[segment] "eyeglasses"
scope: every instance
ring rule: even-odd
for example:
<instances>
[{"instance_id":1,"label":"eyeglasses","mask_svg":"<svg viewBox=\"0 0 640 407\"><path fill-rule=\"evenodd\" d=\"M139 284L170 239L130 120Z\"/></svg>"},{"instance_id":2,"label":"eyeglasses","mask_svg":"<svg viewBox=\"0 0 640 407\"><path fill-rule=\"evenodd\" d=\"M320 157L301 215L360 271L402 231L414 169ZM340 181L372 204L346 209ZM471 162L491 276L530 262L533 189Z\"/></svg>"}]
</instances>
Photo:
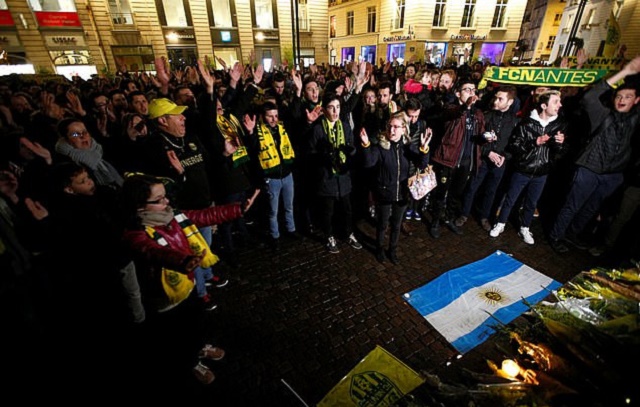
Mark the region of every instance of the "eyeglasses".
<instances>
[{"instance_id":1,"label":"eyeglasses","mask_svg":"<svg viewBox=\"0 0 640 407\"><path fill-rule=\"evenodd\" d=\"M401 129L405 127L401 125L400 125L388 125L387 127L390 129Z\"/></svg>"},{"instance_id":2,"label":"eyeglasses","mask_svg":"<svg viewBox=\"0 0 640 407\"><path fill-rule=\"evenodd\" d=\"M474 93L478 90L474 88L462 88L461 91L470 93Z\"/></svg>"},{"instance_id":3,"label":"eyeglasses","mask_svg":"<svg viewBox=\"0 0 640 407\"><path fill-rule=\"evenodd\" d=\"M71 133L70 136L70 137L74 138L78 138L86 136L90 135L88 134L90 133L86 130L83 130L83 131Z\"/></svg>"},{"instance_id":4,"label":"eyeglasses","mask_svg":"<svg viewBox=\"0 0 640 407\"><path fill-rule=\"evenodd\" d=\"M167 201L168 203L169 199L165 196L162 196L156 200L150 201L146 201L146 204L152 204L157 205L155 204L160 204L164 201Z\"/></svg>"}]
</instances>

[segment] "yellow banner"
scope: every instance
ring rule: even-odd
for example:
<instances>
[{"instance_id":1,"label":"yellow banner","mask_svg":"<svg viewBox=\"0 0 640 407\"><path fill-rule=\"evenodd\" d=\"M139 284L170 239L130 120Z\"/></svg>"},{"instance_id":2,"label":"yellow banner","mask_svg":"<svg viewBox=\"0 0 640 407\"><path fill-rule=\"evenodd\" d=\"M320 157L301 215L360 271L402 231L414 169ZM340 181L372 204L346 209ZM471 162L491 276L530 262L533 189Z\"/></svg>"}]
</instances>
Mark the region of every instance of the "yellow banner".
<instances>
[{"instance_id":1,"label":"yellow banner","mask_svg":"<svg viewBox=\"0 0 640 407\"><path fill-rule=\"evenodd\" d=\"M481 89L485 87L488 81L518 85L529 85L559 87L568 86L585 86L595 82L605 76L609 72L605 70L569 69L531 67L488 67L485 71L482 79L478 87Z\"/></svg>"},{"instance_id":2,"label":"yellow banner","mask_svg":"<svg viewBox=\"0 0 640 407\"><path fill-rule=\"evenodd\" d=\"M624 58L604 57L589 57L583 66L584 69L590 69L603 70L616 71L620 70L625 63L626 62ZM569 67L573 67L577 66L577 56L568 56L569 63Z\"/></svg>"},{"instance_id":3,"label":"yellow banner","mask_svg":"<svg viewBox=\"0 0 640 407\"><path fill-rule=\"evenodd\" d=\"M361 360L316 406L321 407L385 407L392 406L403 397L424 382L421 376L380 346L377 347Z\"/></svg>"},{"instance_id":4,"label":"yellow banner","mask_svg":"<svg viewBox=\"0 0 640 407\"><path fill-rule=\"evenodd\" d=\"M619 44L621 35L621 30L619 25L612 11L611 10L609 18L606 37L603 51L603 55L607 57L612 57L614 56Z\"/></svg>"}]
</instances>

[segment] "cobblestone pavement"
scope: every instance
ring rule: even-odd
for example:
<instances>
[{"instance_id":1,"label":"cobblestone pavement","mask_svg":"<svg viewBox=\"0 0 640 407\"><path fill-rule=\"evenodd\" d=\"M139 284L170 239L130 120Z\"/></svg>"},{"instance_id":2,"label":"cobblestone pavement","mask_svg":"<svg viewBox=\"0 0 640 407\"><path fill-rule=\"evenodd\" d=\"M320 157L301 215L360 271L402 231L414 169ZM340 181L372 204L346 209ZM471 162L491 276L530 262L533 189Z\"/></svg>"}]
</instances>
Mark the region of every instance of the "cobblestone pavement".
<instances>
[{"instance_id":1,"label":"cobblestone pavement","mask_svg":"<svg viewBox=\"0 0 640 407\"><path fill-rule=\"evenodd\" d=\"M250 249L243 254L241 266L230 277L230 284L219 292L219 307L208 322L227 354L224 360L213 365L217 379L209 386L196 385L189 391L216 406L305 406L292 391L309 405L314 405L378 344L416 370L437 374L447 379L447 361L454 360L453 365L466 366L488 373L480 346L457 361L455 350L403 298L403 294L427 283L446 271L483 258L498 250L511 254L518 260L562 283L596 264L587 252L574 250L562 255L556 254L545 241L539 219L535 219L532 228L536 241L535 245L527 245L518 236L516 227L510 224L502 235L493 239L471 218L464 227L464 235L458 236L443 228L441 239L435 240L428 235L426 224L414 221L408 222L413 234L401 236L399 251L400 265L377 263L373 254L374 227L365 221L358 224L363 250L354 250L343 240L339 240L340 254L330 254L316 237L307 237L304 241L284 242L275 255L267 249Z\"/></svg>"}]
</instances>

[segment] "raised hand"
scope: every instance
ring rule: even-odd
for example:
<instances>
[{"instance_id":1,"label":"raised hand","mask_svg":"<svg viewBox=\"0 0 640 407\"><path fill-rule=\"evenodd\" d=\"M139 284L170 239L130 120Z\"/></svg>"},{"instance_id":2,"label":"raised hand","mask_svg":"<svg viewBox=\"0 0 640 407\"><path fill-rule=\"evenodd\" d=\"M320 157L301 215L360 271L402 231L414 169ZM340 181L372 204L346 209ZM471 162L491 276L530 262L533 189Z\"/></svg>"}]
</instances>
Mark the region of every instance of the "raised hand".
<instances>
[{"instance_id":1,"label":"raised hand","mask_svg":"<svg viewBox=\"0 0 640 407\"><path fill-rule=\"evenodd\" d=\"M302 79L300 75L295 68L293 68L291 74L292 72L292 77L296 90L297 96L300 96L302 89Z\"/></svg>"},{"instance_id":2,"label":"raised hand","mask_svg":"<svg viewBox=\"0 0 640 407\"><path fill-rule=\"evenodd\" d=\"M243 115L243 124L248 133L252 133L255 128L256 122L256 116L254 115L252 116L248 114Z\"/></svg>"},{"instance_id":3,"label":"raised hand","mask_svg":"<svg viewBox=\"0 0 640 407\"><path fill-rule=\"evenodd\" d=\"M361 142L362 145L369 145L369 138L365 128L363 127L361 130L359 135Z\"/></svg>"},{"instance_id":4,"label":"raised hand","mask_svg":"<svg viewBox=\"0 0 640 407\"><path fill-rule=\"evenodd\" d=\"M431 128L427 128L421 136L420 140L421 146L422 149L426 149L432 139L432 137L433 133Z\"/></svg>"},{"instance_id":5,"label":"raised hand","mask_svg":"<svg viewBox=\"0 0 640 407\"><path fill-rule=\"evenodd\" d=\"M203 81L204 81L207 91L208 94L213 94L215 81L213 77L211 75L208 68L203 64L202 60L198 60L197 62L198 70Z\"/></svg>"},{"instance_id":6,"label":"raised hand","mask_svg":"<svg viewBox=\"0 0 640 407\"><path fill-rule=\"evenodd\" d=\"M579 48L576 55L577 63L577 69L582 69L582 68L587 61L589 57L588 53L587 52L584 48Z\"/></svg>"},{"instance_id":7,"label":"raised hand","mask_svg":"<svg viewBox=\"0 0 640 407\"><path fill-rule=\"evenodd\" d=\"M323 111L321 106L316 106L310 113L309 110L305 109L306 114L308 123L312 123L316 121L317 119L323 115Z\"/></svg>"},{"instance_id":8,"label":"raised hand","mask_svg":"<svg viewBox=\"0 0 640 407\"><path fill-rule=\"evenodd\" d=\"M47 209L38 201L34 201L30 198L25 198L25 205L31 213L33 217L37 220L41 220L47 217L49 213Z\"/></svg>"},{"instance_id":9,"label":"raised hand","mask_svg":"<svg viewBox=\"0 0 640 407\"><path fill-rule=\"evenodd\" d=\"M243 69L241 64L237 61L229 72L230 78L231 78L230 85L235 88L235 86L241 78L243 73Z\"/></svg>"},{"instance_id":10,"label":"raised hand","mask_svg":"<svg viewBox=\"0 0 640 407\"><path fill-rule=\"evenodd\" d=\"M71 90L66 91L66 95L68 102L68 106L71 111L80 116L85 116L86 112L83 107L79 97L76 93Z\"/></svg>"},{"instance_id":11,"label":"raised hand","mask_svg":"<svg viewBox=\"0 0 640 407\"><path fill-rule=\"evenodd\" d=\"M254 69L252 69L252 73L254 80L255 85L259 85L262 81L264 73L264 65L260 64Z\"/></svg>"},{"instance_id":12,"label":"raised hand","mask_svg":"<svg viewBox=\"0 0 640 407\"><path fill-rule=\"evenodd\" d=\"M163 56L154 58L154 62L156 70L156 78L160 83L161 87L166 86L168 87L170 80L170 73L166 64L166 60Z\"/></svg>"}]
</instances>

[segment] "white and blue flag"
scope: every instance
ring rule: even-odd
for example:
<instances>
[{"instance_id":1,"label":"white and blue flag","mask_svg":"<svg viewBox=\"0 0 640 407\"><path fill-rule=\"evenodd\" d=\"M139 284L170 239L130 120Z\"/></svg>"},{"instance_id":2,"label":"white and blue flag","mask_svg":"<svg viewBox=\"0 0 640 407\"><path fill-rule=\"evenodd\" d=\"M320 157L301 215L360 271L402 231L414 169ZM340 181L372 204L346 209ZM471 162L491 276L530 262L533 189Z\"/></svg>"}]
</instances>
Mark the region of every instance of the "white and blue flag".
<instances>
[{"instance_id":1,"label":"white and blue flag","mask_svg":"<svg viewBox=\"0 0 640 407\"><path fill-rule=\"evenodd\" d=\"M500 323L507 324L529 309L523 300L530 304L536 304L550 294L551 290L559 288L561 284L549 277L514 259L504 252L499 251L481 260L449 271L423 286L404 295L406 301L411 305L462 354L467 352L484 341L496 331L492 328Z\"/></svg>"}]
</instances>

